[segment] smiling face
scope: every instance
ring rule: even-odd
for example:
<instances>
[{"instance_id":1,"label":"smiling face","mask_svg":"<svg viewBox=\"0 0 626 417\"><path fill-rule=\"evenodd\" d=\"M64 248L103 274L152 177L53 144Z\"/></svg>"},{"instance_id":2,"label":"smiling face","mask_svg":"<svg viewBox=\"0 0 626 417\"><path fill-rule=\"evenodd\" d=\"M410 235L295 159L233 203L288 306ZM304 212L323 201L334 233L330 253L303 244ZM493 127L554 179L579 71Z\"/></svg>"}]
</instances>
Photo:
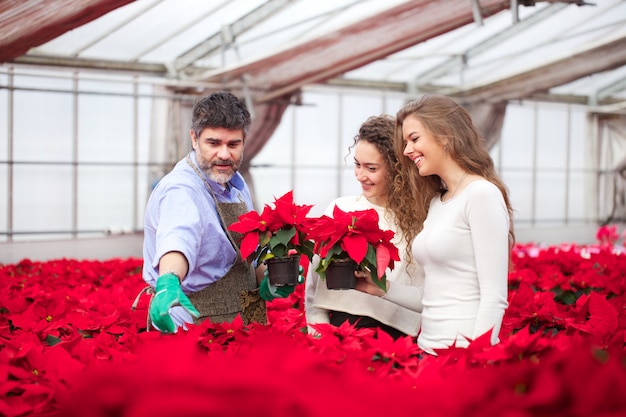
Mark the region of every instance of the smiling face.
<instances>
[{"instance_id":1,"label":"smiling face","mask_svg":"<svg viewBox=\"0 0 626 417\"><path fill-rule=\"evenodd\" d=\"M196 153L197 162L200 168L209 179L222 185L226 184L234 175L242 163L244 146L243 133L241 130L233 130L222 128L207 128L202 131L198 138L193 130L191 130L192 146Z\"/></svg>"},{"instance_id":2,"label":"smiling face","mask_svg":"<svg viewBox=\"0 0 626 417\"><path fill-rule=\"evenodd\" d=\"M436 175L440 175L444 165L444 159L445 155L443 145L436 141L432 133L425 128L421 121L412 116L407 116L402 125L402 134L405 144L403 154L412 160L415 164L421 176Z\"/></svg>"},{"instance_id":3,"label":"smiling face","mask_svg":"<svg viewBox=\"0 0 626 417\"><path fill-rule=\"evenodd\" d=\"M354 169L355 177L361 184L363 195L373 204L384 207L387 205L389 189L388 178L389 174L382 155L375 145L360 139L356 144L354 160L355 165Z\"/></svg>"}]
</instances>

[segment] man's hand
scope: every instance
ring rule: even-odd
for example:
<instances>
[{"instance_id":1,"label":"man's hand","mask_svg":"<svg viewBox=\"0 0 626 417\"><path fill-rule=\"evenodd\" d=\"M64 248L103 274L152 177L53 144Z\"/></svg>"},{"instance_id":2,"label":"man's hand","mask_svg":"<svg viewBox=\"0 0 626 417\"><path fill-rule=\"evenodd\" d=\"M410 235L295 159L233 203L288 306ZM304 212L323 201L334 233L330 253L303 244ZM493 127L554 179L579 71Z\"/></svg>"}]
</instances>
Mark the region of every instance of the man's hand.
<instances>
[{"instance_id":1,"label":"man's hand","mask_svg":"<svg viewBox=\"0 0 626 417\"><path fill-rule=\"evenodd\" d=\"M190 314L195 317L199 317L200 314L182 290L178 276L171 273L167 273L158 278L156 284L156 292L150 305L149 315L152 322L161 332L168 333L172 333L176 331L176 326L169 314L169 309L174 306L179 305L183 307Z\"/></svg>"},{"instance_id":2,"label":"man's hand","mask_svg":"<svg viewBox=\"0 0 626 417\"><path fill-rule=\"evenodd\" d=\"M270 301L276 298L285 298L289 296L294 291L296 286L289 285L287 286L274 286L270 285L268 275L268 270L266 269L264 273L264 277L260 284L259 289L259 293L260 297L266 301ZM304 283L303 269L300 265L299 271L300 273L298 277L298 284Z\"/></svg>"}]
</instances>

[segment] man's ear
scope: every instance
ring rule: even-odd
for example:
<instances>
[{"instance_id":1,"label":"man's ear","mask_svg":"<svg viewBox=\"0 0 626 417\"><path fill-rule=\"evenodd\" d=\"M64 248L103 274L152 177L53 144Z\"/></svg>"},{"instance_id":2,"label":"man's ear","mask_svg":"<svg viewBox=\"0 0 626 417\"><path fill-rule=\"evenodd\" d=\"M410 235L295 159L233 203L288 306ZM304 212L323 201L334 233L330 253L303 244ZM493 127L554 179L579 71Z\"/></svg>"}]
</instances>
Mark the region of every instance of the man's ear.
<instances>
[{"instance_id":1,"label":"man's ear","mask_svg":"<svg viewBox=\"0 0 626 417\"><path fill-rule=\"evenodd\" d=\"M192 148L195 152L197 145L197 138L194 130L193 129L189 129L191 130L189 131L192 142Z\"/></svg>"}]
</instances>

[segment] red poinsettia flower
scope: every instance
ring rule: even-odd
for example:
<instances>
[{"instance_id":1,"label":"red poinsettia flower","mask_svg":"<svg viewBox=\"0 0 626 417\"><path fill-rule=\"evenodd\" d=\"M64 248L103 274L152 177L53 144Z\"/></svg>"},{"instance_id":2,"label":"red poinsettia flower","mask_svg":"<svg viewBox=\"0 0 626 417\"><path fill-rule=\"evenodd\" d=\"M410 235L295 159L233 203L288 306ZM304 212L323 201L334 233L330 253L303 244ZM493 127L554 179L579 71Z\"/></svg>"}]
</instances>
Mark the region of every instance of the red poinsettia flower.
<instances>
[{"instance_id":1,"label":"red poinsettia flower","mask_svg":"<svg viewBox=\"0 0 626 417\"><path fill-rule=\"evenodd\" d=\"M391 241L395 234L392 230L380 230L378 213L373 209L345 212L335 205L332 217L324 215L316 219L312 223L308 236L314 243L313 252L319 254L321 260L316 270L324 279L327 267L334 260L349 258L356 262L361 268L370 270L373 278L384 288L386 268L394 269L394 261L400 261L398 249Z\"/></svg>"},{"instance_id":2,"label":"red poinsettia flower","mask_svg":"<svg viewBox=\"0 0 626 417\"><path fill-rule=\"evenodd\" d=\"M269 324L243 325L240 318L228 324L204 322L170 336L146 330L147 298L131 311L132 301L145 284L141 278L141 259L102 262L67 260L44 262L23 261L15 265L0 265L0 389L0 416L52 415L77 416L110 414L111 409L127 414L200 415L208 409L243 414L267 409L277 416L294 414L293 410L306 410L310 416L327 415L329 402L337 400L342 411L365 417L386 413L404 417L418 409L427 415L464 416L501 415L624 415L626 398L615 394L626 390L624 367L626 332L626 255L608 247L565 245L546 247L517 245L513 258L517 268L509 277L510 301L500 334L501 343L491 347L486 334L473 340L468 348L452 347L434 356L419 351L411 337L396 339L370 329L357 329L347 322L339 328L328 324L314 325L320 336L308 335L304 311L304 287L299 285L289 297L268 304ZM371 400L363 403L361 395L341 398L347 386ZM163 360L176 351L181 361ZM197 374L212 374L215 378L198 380ZM284 392L277 404L275 392ZM247 400L237 402L243 391ZM223 396L224 388L234 395Z\"/></svg>"},{"instance_id":3,"label":"red poinsettia flower","mask_svg":"<svg viewBox=\"0 0 626 417\"><path fill-rule=\"evenodd\" d=\"M611 226L606 225L598 228L596 234L596 238L601 246L613 246L619 239L619 235L616 224Z\"/></svg>"},{"instance_id":4,"label":"red poinsettia flower","mask_svg":"<svg viewBox=\"0 0 626 417\"><path fill-rule=\"evenodd\" d=\"M583 295L578 299L576 305L573 309L572 316L565 320L568 328L574 329L597 337L601 340L611 334L617 329L618 323L618 315L614 307L601 295L592 292L589 296Z\"/></svg>"},{"instance_id":5,"label":"red poinsettia flower","mask_svg":"<svg viewBox=\"0 0 626 417\"><path fill-rule=\"evenodd\" d=\"M239 233L243 235L240 241L240 249L243 259L260 262L273 257L283 258L296 253L304 254L310 259L312 255L312 243L305 239L308 223L305 218L313 205L296 205L293 200L293 191L290 191L274 201L274 207L266 204L260 216L255 210L239 216L238 221L229 226L228 230Z\"/></svg>"}]
</instances>

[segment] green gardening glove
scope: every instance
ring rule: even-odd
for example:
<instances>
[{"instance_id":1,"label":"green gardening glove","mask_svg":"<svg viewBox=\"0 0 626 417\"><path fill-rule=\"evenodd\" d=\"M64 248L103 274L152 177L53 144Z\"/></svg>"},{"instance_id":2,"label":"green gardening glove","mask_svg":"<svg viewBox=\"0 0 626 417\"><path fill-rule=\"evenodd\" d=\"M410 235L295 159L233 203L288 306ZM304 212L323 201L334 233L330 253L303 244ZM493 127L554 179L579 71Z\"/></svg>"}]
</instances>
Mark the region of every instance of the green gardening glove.
<instances>
[{"instance_id":1,"label":"green gardening glove","mask_svg":"<svg viewBox=\"0 0 626 417\"><path fill-rule=\"evenodd\" d=\"M169 273L159 277L156 282L156 293L153 298L149 308L149 315L152 322L162 333L172 333L176 331L176 326L169 314L169 309L174 306L181 305L190 314L195 317L199 317L200 314L182 290L179 279L176 275Z\"/></svg>"},{"instance_id":2,"label":"green gardening glove","mask_svg":"<svg viewBox=\"0 0 626 417\"><path fill-rule=\"evenodd\" d=\"M276 298L285 298L289 296L295 290L295 286L290 285L286 286L274 286L270 285L268 276L268 272L267 268L264 272L264 278L261 282L259 288L259 293L260 297L266 301L271 301ZM299 269L300 274L298 277L298 282L299 284L304 282L304 278L302 274L303 270L301 265Z\"/></svg>"}]
</instances>

